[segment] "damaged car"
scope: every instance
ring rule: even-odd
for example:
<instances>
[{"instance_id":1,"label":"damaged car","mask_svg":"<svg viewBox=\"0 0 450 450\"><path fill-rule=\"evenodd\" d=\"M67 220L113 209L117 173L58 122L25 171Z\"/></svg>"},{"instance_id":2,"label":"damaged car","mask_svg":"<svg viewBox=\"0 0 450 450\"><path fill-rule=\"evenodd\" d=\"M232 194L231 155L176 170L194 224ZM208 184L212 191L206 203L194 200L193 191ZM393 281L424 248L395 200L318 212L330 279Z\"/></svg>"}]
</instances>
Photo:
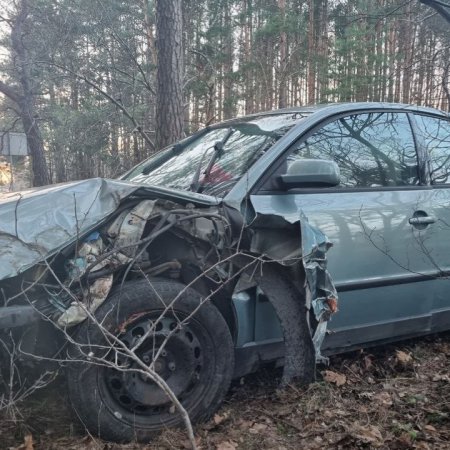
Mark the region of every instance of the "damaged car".
<instances>
[{"instance_id":1,"label":"damaged car","mask_svg":"<svg viewBox=\"0 0 450 450\"><path fill-rule=\"evenodd\" d=\"M183 410L195 421L207 418L219 407L233 379L250 373L269 361L283 366L282 383L314 381L316 362L326 362L329 354L425 334L450 328L449 280L447 275L449 207L450 123L447 114L428 108L382 103L352 103L293 108L252 115L207 127L142 162L118 180L93 179L3 195L0 200L0 315L1 361L8 367L14 346L17 367L43 371L52 363L66 369L70 400L79 418L92 434L114 441L148 441L159 429L183 424Z\"/></svg>"}]
</instances>

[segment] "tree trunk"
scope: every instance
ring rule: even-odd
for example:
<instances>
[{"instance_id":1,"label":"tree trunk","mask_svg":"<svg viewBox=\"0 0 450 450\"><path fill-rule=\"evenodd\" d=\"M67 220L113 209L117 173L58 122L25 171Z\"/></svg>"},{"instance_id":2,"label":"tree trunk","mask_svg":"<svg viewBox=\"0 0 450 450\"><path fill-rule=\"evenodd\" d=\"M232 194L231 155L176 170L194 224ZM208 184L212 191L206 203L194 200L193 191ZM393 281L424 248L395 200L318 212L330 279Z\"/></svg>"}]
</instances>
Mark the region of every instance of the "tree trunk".
<instances>
[{"instance_id":1,"label":"tree trunk","mask_svg":"<svg viewBox=\"0 0 450 450\"><path fill-rule=\"evenodd\" d=\"M146 56L148 60L156 67L157 62L155 46L155 40L153 34L153 26L152 19L150 15L150 7L149 0L142 0L142 4L144 12L144 29L146 41Z\"/></svg>"},{"instance_id":2,"label":"tree trunk","mask_svg":"<svg viewBox=\"0 0 450 450\"><path fill-rule=\"evenodd\" d=\"M13 53L15 57L15 70L21 91L17 90L0 81L0 91L14 102L15 102L19 109L20 116L27 139L28 145L32 160L33 186L40 186L50 184L50 179L49 172L46 160L44 154L44 145L37 121L37 113L35 107L35 101L30 71L31 61L23 41L24 35L24 25L28 16L28 0L21 0L18 4L18 13L11 24L11 40Z\"/></svg>"},{"instance_id":3,"label":"tree trunk","mask_svg":"<svg viewBox=\"0 0 450 450\"><path fill-rule=\"evenodd\" d=\"M229 7L228 2L225 3L224 20L224 24L226 29L225 44L224 78L224 93L223 116L224 120L231 119L234 115L234 105L235 103L233 89L233 31Z\"/></svg>"},{"instance_id":4,"label":"tree trunk","mask_svg":"<svg viewBox=\"0 0 450 450\"><path fill-rule=\"evenodd\" d=\"M309 10L308 23L308 65L307 80L308 100L308 104L313 104L315 101L315 84L316 80L315 65L316 60L315 51L315 43L314 39L315 35L315 3L313 0L309 0L308 5Z\"/></svg>"},{"instance_id":5,"label":"tree trunk","mask_svg":"<svg viewBox=\"0 0 450 450\"><path fill-rule=\"evenodd\" d=\"M183 134L183 96L182 89L183 67L182 34L182 15L181 0L157 0L156 5L156 37L157 59L157 90L156 113L156 148L162 148L181 138Z\"/></svg>"},{"instance_id":6,"label":"tree trunk","mask_svg":"<svg viewBox=\"0 0 450 450\"><path fill-rule=\"evenodd\" d=\"M245 88L245 113L250 114L254 112L254 99L252 71L251 67L252 61L252 51L251 47L252 39L252 0L244 0L243 5L244 23L243 27L244 37L244 53L245 75L245 80L244 84Z\"/></svg>"},{"instance_id":7,"label":"tree trunk","mask_svg":"<svg viewBox=\"0 0 450 450\"><path fill-rule=\"evenodd\" d=\"M280 68L279 73L280 79L279 83L279 87L278 108L286 108L287 104L287 86L286 81L287 73L287 35L285 29L285 22L286 0L278 0L278 5L279 11L281 18L283 27L280 33L279 41L280 51Z\"/></svg>"},{"instance_id":8,"label":"tree trunk","mask_svg":"<svg viewBox=\"0 0 450 450\"><path fill-rule=\"evenodd\" d=\"M327 101L328 79L328 0L322 0L320 7L318 39L320 59L318 83L319 83L319 99L321 103L325 103Z\"/></svg>"}]
</instances>

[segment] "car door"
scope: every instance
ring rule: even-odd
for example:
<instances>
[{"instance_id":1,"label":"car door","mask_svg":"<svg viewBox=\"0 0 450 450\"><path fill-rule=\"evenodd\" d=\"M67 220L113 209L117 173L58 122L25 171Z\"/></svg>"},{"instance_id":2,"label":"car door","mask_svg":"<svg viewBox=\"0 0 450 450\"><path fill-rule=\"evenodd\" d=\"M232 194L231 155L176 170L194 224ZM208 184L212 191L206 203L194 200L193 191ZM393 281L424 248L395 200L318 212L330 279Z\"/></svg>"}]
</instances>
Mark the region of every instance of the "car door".
<instances>
[{"instance_id":1,"label":"car door","mask_svg":"<svg viewBox=\"0 0 450 450\"><path fill-rule=\"evenodd\" d=\"M429 270L428 275L436 280L429 295L433 296L432 313L432 326L436 331L450 328L450 241L449 237L450 231L450 122L447 118L421 114L414 114L415 128L418 143L424 148L428 157L430 183L432 187L432 194L426 209L431 211L428 220L433 222L433 226L428 227L427 234L420 236L424 256L429 262Z\"/></svg>"},{"instance_id":2,"label":"car door","mask_svg":"<svg viewBox=\"0 0 450 450\"><path fill-rule=\"evenodd\" d=\"M313 225L321 229L335 245L328 251L328 266L340 296L339 312L334 316L328 328L333 332L325 341L323 349L349 346L427 332L430 328L430 312L432 308L431 281L422 275L429 267L429 261L423 255L417 236L417 225L413 219L427 213L423 209L429 204L430 188L421 185L419 162L407 113L390 111L371 111L373 112L334 116L299 139L278 162L271 175L250 199L256 213L273 214L293 220L302 211ZM295 189L284 191L277 187L277 174L286 173L297 158L333 159L341 169L341 184L335 188ZM420 231L427 234L427 229Z\"/></svg>"}]
</instances>

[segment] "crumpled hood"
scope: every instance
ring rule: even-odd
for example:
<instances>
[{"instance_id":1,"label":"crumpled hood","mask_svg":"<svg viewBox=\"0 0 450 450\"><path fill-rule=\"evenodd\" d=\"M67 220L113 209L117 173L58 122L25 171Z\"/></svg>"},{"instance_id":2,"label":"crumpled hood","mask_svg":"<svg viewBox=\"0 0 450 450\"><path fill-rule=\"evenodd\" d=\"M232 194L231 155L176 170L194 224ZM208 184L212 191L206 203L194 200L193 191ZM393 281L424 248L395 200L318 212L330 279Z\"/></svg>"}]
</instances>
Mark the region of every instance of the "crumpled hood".
<instances>
[{"instance_id":1,"label":"crumpled hood","mask_svg":"<svg viewBox=\"0 0 450 450\"><path fill-rule=\"evenodd\" d=\"M98 178L88 180L61 184L15 193L0 195L0 280L14 276L43 260L76 239L80 235L85 233L116 210L122 200L139 189L139 185L123 182Z\"/></svg>"},{"instance_id":2,"label":"crumpled hood","mask_svg":"<svg viewBox=\"0 0 450 450\"><path fill-rule=\"evenodd\" d=\"M32 189L25 191L0 195L0 280L15 276L55 253L77 239L77 237L87 232L115 211L123 200L133 194L146 198L171 200L183 203L191 203L201 206L212 206L220 204L220 199L192 192L184 192L166 188L100 178L96 178L80 181L72 182Z\"/></svg>"}]
</instances>

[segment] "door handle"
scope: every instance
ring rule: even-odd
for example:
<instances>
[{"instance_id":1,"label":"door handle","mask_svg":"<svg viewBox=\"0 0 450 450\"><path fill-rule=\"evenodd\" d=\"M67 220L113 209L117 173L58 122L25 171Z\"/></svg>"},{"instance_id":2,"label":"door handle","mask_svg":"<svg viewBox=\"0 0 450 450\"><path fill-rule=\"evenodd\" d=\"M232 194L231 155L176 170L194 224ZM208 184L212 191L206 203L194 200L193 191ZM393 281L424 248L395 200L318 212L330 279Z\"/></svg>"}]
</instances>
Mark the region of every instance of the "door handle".
<instances>
[{"instance_id":1,"label":"door handle","mask_svg":"<svg viewBox=\"0 0 450 450\"><path fill-rule=\"evenodd\" d=\"M428 225L436 222L436 218L432 216L423 216L421 217L413 217L409 219L409 223L412 225Z\"/></svg>"}]
</instances>

